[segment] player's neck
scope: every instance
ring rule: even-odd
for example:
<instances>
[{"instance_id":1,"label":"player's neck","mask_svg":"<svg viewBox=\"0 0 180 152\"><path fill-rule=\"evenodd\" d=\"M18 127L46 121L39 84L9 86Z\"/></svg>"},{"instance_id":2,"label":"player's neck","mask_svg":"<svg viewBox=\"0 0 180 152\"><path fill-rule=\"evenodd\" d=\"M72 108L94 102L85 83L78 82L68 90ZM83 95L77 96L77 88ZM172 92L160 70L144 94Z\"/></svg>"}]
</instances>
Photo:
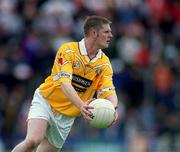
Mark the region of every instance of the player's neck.
<instances>
[{"instance_id":1,"label":"player's neck","mask_svg":"<svg viewBox=\"0 0 180 152\"><path fill-rule=\"evenodd\" d=\"M91 59L95 57L99 49L100 48L97 48L95 44L97 42L90 40L92 39L86 38L85 39L85 48L86 46L87 53L89 57L90 59L91 57Z\"/></svg>"}]
</instances>

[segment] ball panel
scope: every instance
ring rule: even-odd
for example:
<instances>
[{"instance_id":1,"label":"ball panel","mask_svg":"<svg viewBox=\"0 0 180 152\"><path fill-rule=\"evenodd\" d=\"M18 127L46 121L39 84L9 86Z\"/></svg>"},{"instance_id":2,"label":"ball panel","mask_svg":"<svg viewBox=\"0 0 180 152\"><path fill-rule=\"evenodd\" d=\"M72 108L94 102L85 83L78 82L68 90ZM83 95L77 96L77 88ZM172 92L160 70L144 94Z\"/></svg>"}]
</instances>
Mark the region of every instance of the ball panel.
<instances>
[{"instance_id":1,"label":"ball panel","mask_svg":"<svg viewBox=\"0 0 180 152\"><path fill-rule=\"evenodd\" d=\"M99 123L98 128L104 127L107 123L107 119L105 118L106 114L105 116L106 112L106 109L98 109L98 111L97 118L98 118L96 122L98 125Z\"/></svg>"}]
</instances>

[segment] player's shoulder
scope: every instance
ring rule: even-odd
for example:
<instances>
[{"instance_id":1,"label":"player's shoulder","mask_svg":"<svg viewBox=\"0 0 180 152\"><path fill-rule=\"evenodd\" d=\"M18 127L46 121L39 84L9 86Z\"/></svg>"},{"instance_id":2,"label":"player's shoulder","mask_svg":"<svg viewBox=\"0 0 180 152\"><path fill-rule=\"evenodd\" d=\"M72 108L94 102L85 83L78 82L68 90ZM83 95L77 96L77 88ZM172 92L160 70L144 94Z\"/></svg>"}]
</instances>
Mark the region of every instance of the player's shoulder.
<instances>
[{"instance_id":1,"label":"player's shoulder","mask_svg":"<svg viewBox=\"0 0 180 152\"><path fill-rule=\"evenodd\" d=\"M66 42L62 44L61 47L62 48L73 48L78 46L78 42Z\"/></svg>"},{"instance_id":2,"label":"player's shoulder","mask_svg":"<svg viewBox=\"0 0 180 152\"><path fill-rule=\"evenodd\" d=\"M101 61L98 62L102 65L102 68L106 69L110 69L112 72L112 68L111 64L110 59L102 50L102 54Z\"/></svg>"},{"instance_id":3,"label":"player's shoulder","mask_svg":"<svg viewBox=\"0 0 180 152\"><path fill-rule=\"evenodd\" d=\"M64 43L59 47L58 52L64 52L69 53L67 52L71 53L76 52L78 48L78 42L66 42Z\"/></svg>"},{"instance_id":4,"label":"player's shoulder","mask_svg":"<svg viewBox=\"0 0 180 152\"><path fill-rule=\"evenodd\" d=\"M102 51L102 59L101 57L102 61L103 61L107 63L110 63L110 60L108 56Z\"/></svg>"}]
</instances>

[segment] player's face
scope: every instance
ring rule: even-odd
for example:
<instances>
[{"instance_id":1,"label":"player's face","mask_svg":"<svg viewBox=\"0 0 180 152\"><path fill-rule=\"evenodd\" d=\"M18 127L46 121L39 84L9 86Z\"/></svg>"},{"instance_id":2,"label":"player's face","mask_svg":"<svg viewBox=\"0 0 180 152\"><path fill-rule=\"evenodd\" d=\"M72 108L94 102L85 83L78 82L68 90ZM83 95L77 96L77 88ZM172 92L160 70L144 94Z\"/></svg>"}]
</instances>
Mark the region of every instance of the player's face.
<instances>
[{"instance_id":1,"label":"player's face","mask_svg":"<svg viewBox=\"0 0 180 152\"><path fill-rule=\"evenodd\" d=\"M109 45L112 38L113 37L111 28L109 24L103 24L102 27L97 34L97 38L96 41L98 46L99 44L100 49L103 49L108 48Z\"/></svg>"}]
</instances>

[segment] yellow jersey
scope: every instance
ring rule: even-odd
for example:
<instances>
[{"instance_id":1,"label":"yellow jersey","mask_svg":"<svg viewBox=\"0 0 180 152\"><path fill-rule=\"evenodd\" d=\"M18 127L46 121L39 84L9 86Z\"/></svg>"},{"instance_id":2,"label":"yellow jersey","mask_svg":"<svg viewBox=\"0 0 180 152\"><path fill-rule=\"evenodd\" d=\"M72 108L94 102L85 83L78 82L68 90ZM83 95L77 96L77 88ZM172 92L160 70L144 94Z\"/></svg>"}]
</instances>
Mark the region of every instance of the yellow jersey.
<instances>
[{"instance_id":1,"label":"yellow jersey","mask_svg":"<svg viewBox=\"0 0 180 152\"><path fill-rule=\"evenodd\" d=\"M115 89L112 80L112 76L113 74L111 65L109 59L102 51L103 50L99 50L95 58L91 59L87 56L87 51L85 45L84 38L79 42L71 42L63 44L59 49L56 55L51 74L46 78L45 82L40 85L39 89L42 95L48 102L54 110L65 115L74 117L81 115L80 109L76 107L76 105L66 97L60 87L62 82L70 82L76 91L79 96L83 101L88 101L86 100L93 98L96 94L97 98L105 98L109 95L115 93Z\"/></svg>"}]
</instances>

